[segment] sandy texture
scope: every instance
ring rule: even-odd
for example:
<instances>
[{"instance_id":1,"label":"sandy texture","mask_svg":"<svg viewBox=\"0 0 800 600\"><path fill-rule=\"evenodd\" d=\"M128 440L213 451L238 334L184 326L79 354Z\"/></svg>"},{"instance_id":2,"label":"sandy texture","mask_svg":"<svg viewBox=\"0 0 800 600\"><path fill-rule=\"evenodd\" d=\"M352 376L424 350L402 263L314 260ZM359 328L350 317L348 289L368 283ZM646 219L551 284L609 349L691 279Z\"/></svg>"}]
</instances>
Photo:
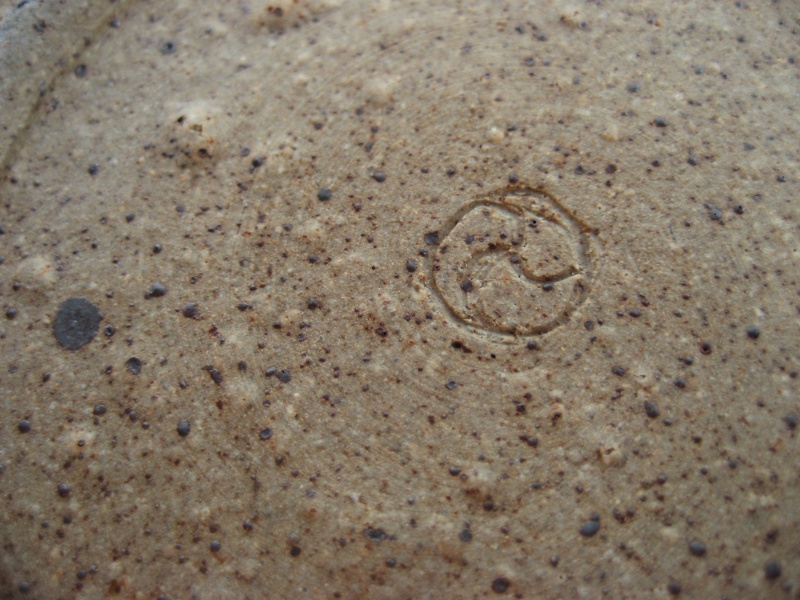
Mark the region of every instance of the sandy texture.
<instances>
[{"instance_id":1,"label":"sandy texture","mask_svg":"<svg viewBox=\"0 0 800 600\"><path fill-rule=\"evenodd\" d=\"M5 0L2 2L0 2L0 21L3 19L17 6L18 2L13 0Z\"/></svg>"},{"instance_id":2,"label":"sandy texture","mask_svg":"<svg viewBox=\"0 0 800 600\"><path fill-rule=\"evenodd\" d=\"M342 2L130 3L98 16L91 44L63 63L7 154L0 196L2 418L0 422L0 587L10 597L239 598L800 598L798 335L798 15L791 2L606 3ZM64 301L82 296L103 315L97 334L74 351L64 347L53 322ZM79 321L62 323L81 342Z\"/></svg>"}]
</instances>

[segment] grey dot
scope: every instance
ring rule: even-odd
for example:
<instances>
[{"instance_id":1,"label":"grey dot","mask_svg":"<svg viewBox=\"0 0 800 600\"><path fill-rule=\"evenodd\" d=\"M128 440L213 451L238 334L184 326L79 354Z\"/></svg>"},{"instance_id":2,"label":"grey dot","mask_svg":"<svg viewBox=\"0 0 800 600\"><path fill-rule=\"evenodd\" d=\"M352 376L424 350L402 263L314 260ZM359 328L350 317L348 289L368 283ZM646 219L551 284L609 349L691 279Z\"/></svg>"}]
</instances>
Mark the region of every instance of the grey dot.
<instances>
[{"instance_id":1,"label":"grey dot","mask_svg":"<svg viewBox=\"0 0 800 600\"><path fill-rule=\"evenodd\" d=\"M146 298L157 297L161 297L165 296L167 292L167 288L162 284L156 281L151 287L149 291L146 295Z\"/></svg>"},{"instance_id":2,"label":"grey dot","mask_svg":"<svg viewBox=\"0 0 800 600\"><path fill-rule=\"evenodd\" d=\"M191 429L190 424L187 419L183 419L179 421L177 427L177 431L181 437L185 437L189 435Z\"/></svg>"},{"instance_id":3,"label":"grey dot","mask_svg":"<svg viewBox=\"0 0 800 600\"><path fill-rule=\"evenodd\" d=\"M580 530L580 534L585 537L591 537L595 535L600 529L600 523L595 520L589 520L581 525Z\"/></svg>"},{"instance_id":4,"label":"grey dot","mask_svg":"<svg viewBox=\"0 0 800 600\"><path fill-rule=\"evenodd\" d=\"M102 316L97 307L82 296L69 299L62 303L56 314L53 325L53 330L57 341L62 347L72 350L76 350L91 341L97 333Z\"/></svg>"},{"instance_id":5,"label":"grey dot","mask_svg":"<svg viewBox=\"0 0 800 600\"><path fill-rule=\"evenodd\" d=\"M380 542L386 539L388 536L383 529L369 527L364 530L364 535L374 542Z\"/></svg>"},{"instance_id":6,"label":"grey dot","mask_svg":"<svg viewBox=\"0 0 800 600\"><path fill-rule=\"evenodd\" d=\"M704 543L698 540L692 540L689 545L689 550L693 555L698 556L703 556L706 552L706 547Z\"/></svg>"},{"instance_id":7,"label":"grey dot","mask_svg":"<svg viewBox=\"0 0 800 600\"><path fill-rule=\"evenodd\" d=\"M272 430L269 428L265 428L260 431L259 436L260 440L264 441L269 440L272 436Z\"/></svg>"},{"instance_id":8,"label":"grey dot","mask_svg":"<svg viewBox=\"0 0 800 600\"><path fill-rule=\"evenodd\" d=\"M491 588L493 592L500 594L505 593L511 585L509 580L505 577L498 577L493 580Z\"/></svg>"},{"instance_id":9,"label":"grey dot","mask_svg":"<svg viewBox=\"0 0 800 600\"><path fill-rule=\"evenodd\" d=\"M126 362L126 366L130 372L138 376L141 372L143 364L140 358L134 357L130 357Z\"/></svg>"},{"instance_id":10,"label":"grey dot","mask_svg":"<svg viewBox=\"0 0 800 600\"><path fill-rule=\"evenodd\" d=\"M764 566L764 571L766 579L776 579L781 576L782 571L781 566L779 562L775 560L768 560Z\"/></svg>"},{"instance_id":11,"label":"grey dot","mask_svg":"<svg viewBox=\"0 0 800 600\"><path fill-rule=\"evenodd\" d=\"M650 401L644 401L644 407L646 415L650 418L657 418L660 414L658 407L654 402Z\"/></svg>"},{"instance_id":12,"label":"grey dot","mask_svg":"<svg viewBox=\"0 0 800 600\"><path fill-rule=\"evenodd\" d=\"M431 245L438 245L439 241L439 231L432 231L424 234L424 240L426 244Z\"/></svg>"}]
</instances>

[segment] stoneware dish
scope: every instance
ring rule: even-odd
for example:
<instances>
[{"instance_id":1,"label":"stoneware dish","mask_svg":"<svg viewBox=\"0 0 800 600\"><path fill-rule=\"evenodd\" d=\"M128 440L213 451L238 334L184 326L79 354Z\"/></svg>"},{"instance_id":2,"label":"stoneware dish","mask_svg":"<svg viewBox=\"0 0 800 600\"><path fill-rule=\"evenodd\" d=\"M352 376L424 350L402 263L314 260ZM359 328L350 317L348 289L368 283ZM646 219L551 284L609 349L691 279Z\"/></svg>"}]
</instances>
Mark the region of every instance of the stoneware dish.
<instances>
[{"instance_id":1,"label":"stoneware dish","mask_svg":"<svg viewBox=\"0 0 800 600\"><path fill-rule=\"evenodd\" d=\"M798 441L800 289L800 10L792 0L656 1L173 0L29 0L3 5L0 50L0 598L292 599L653 598L800 599L800 445Z\"/></svg>"}]
</instances>

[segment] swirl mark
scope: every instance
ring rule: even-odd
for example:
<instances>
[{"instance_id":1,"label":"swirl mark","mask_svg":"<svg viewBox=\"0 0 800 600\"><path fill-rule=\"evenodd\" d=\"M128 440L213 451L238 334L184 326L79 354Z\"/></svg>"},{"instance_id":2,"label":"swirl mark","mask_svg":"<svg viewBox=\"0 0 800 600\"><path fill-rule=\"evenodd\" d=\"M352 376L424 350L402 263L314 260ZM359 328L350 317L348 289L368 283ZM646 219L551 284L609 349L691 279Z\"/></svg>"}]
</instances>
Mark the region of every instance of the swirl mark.
<instances>
[{"instance_id":1,"label":"swirl mark","mask_svg":"<svg viewBox=\"0 0 800 600\"><path fill-rule=\"evenodd\" d=\"M504 192L469 203L459 211L439 237L441 241L433 259L433 285L450 313L463 324L479 330L514 336L526 336L543 334L564 323L587 296L592 272L592 260L595 252L594 233L563 208L551 195L541 190L520 189Z\"/></svg>"}]
</instances>

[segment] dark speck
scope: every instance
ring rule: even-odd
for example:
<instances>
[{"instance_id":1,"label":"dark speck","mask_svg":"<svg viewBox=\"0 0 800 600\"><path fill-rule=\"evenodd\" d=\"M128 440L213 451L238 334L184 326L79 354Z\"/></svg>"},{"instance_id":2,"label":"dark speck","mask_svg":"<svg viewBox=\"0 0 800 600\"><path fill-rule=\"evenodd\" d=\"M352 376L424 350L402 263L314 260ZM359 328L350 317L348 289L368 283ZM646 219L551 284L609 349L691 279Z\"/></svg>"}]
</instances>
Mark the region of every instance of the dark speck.
<instances>
[{"instance_id":1,"label":"dark speck","mask_svg":"<svg viewBox=\"0 0 800 600\"><path fill-rule=\"evenodd\" d=\"M668 590L671 595L676 596L680 594L682 590L682 588L680 584L676 582L670 582L667 587Z\"/></svg>"},{"instance_id":2,"label":"dark speck","mask_svg":"<svg viewBox=\"0 0 800 600\"><path fill-rule=\"evenodd\" d=\"M211 365L204 367L204 368L209 374L212 380L216 385L220 385L223 381L223 376L221 372L215 367Z\"/></svg>"},{"instance_id":3,"label":"dark speck","mask_svg":"<svg viewBox=\"0 0 800 600\"><path fill-rule=\"evenodd\" d=\"M438 245L439 241L439 231L432 231L424 234L424 240L427 245Z\"/></svg>"},{"instance_id":4,"label":"dark speck","mask_svg":"<svg viewBox=\"0 0 800 600\"><path fill-rule=\"evenodd\" d=\"M464 542L471 542L473 538L473 535L470 529L464 528L459 534L459 538Z\"/></svg>"},{"instance_id":5,"label":"dark speck","mask_svg":"<svg viewBox=\"0 0 800 600\"><path fill-rule=\"evenodd\" d=\"M291 375L289 369L282 369L277 372L277 377L281 383L288 384L291 380Z\"/></svg>"},{"instance_id":6,"label":"dark speck","mask_svg":"<svg viewBox=\"0 0 800 600\"><path fill-rule=\"evenodd\" d=\"M161 297L165 296L167 292L167 288L162 284L156 281L151 287L149 291L145 294L145 298L157 297Z\"/></svg>"},{"instance_id":7,"label":"dark speck","mask_svg":"<svg viewBox=\"0 0 800 600\"><path fill-rule=\"evenodd\" d=\"M387 177L386 173L382 171L376 171L372 174L372 178L377 182L381 183L385 181Z\"/></svg>"},{"instance_id":8,"label":"dark speck","mask_svg":"<svg viewBox=\"0 0 800 600\"><path fill-rule=\"evenodd\" d=\"M458 385L456 381L454 380L449 380L445 385L446 389L453 391Z\"/></svg>"},{"instance_id":9,"label":"dark speck","mask_svg":"<svg viewBox=\"0 0 800 600\"><path fill-rule=\"evenodd\" d=\"M198 314L198 305L193 302L187 302L181 310L183 316L187 318L195 318Z\"/></svg>"},{"instance_id":10,"label":"dark speck","mask_svg":"<svg viewBox=\"0 0 800 600\"><path fill-rule=\"evenodd\" d=\"M25 433L29 432L31 429L31 425L30 421L26 419L21 419L18 423L17 427L19 432L24 434Z\"/></svg>"},{"instance_id":11,"label":"dark speck","mask_svg":"<svg viewBox=\"0 0 800 600\"><path fill-rule=\"evenodd\" d=\"M579 531L582 536L587 537L591 537L595 535L600 529L600 523L595 520L589 520L582 524Z\"/></svg>"},{"instance_id":12,"label":"dark speck","mask_svg":"<svg viewBox=\"0 0 800 600\"><path fill-rule=\"evenodd\" d=\"M105 326L103 332L104 330L104 334L108 337L112 337L116 331L116 329L113 325L109 324L110 325Z\"/></svg>"},{"instance_id":13,"label":"dark speck","mask_svg":"<svg viewBox=\"0 0 800 600\"><path fill-rule=\"evenodd\" d=\"M614 374L621 377L625 375L626 371L625 370L622 366L617 365L617 366L612 367L611 371Z\"/></svg>"},{"instance_id":14,"label":"dark speck","mask_svg":"<svg viewBox=\"0 0 800 600\"><path fill-rule=\"evenodd\" d=\"M800 418L796 413L792 412L785 416L783 419L787 426L791 430L795 430L800 422Z\"/></svg>"},{"instance_id":15,"label":"dark speck","mask_svg":"<svg viewBox=\"0 0 800 600\"><path fill-rule=\"evenodd\" d=\"M177 431L181 437L185 437L189 435L191 429L190 424L187 419L183 419L179 421L177 427Z\"/></svg>"},{"instance_id":16,"label":"dark speck","mask_svg":"<svg viewBox=\"0 0 800 600\"><path fill-rule=\"evenodd\" d=\"M160 51L162 55L168 55L173 54L176 50L176 44L172 41L166 41L160 46Z\"/></svg>"},{"instance_id":17,"label":"dark speck","mask_svg":"<svg viewBox=\"0 0 800 600\"><path fill-rule=\"evenodd\" d=\"M307 307L312 310L313 310L317 309L321 307L321 304L317 299L313 298L309 298L307 301Z\"/></svg>"},{"instance_id":18,"label":"dark speck","mask_svg":"<svg viewBox=\"0 0 800 600\"><path fill-rule=\"evenodd\" d=\"M781 576L782 570L779 562L775 560L768 560L764 566L764 574L767 579L776 579Z\"/></svg>"},{"instance_id":19,"label":"dark speck","mask_svg":"<svg viewBox=\"0 0 800 600\"><path fill-rule=\"evenodd\" d=\"M90 164L87 170L90 175L92 176L96 176L99 172L100 168L98 164L94 163Z\"/></svg>"},{"instance_id":20,"label":"dark speck","mask_svg":"<svg viewBox=\"0 0 800 600\"><path fill-rule=\"evenodd\" d=\"M297 557L301 554L302 550L299 546L293 545L290 549L290 555L293 557Z\"/></svg>"},{"instance_id":21,"label":"dark speck","mask_svg":"<svg viewBox=\"0 0 800 600\"><path fill-rule=\"evenodd\" d=\"M752 339L757 339L760 335L761 333L759 328L755 326L752 326L748 327L746 332L748 337Z\"/></svg>"},{"instance_id":22,"label":"dark speck","mask_svg":"<svg viewBox=\"0 0 800 600\"><path fill-rule=\"evenodd\" d=\"M260 431L259 436L260 440L264 441L269 440L272 436L272 430L269 428L265 428Z\"/></svg>"},{"instance_id":23,"label":"dark speck","mask_svg":"<svg viewBox=\"0 0 800 600\"><path fill-rule=\"evenodd\" d=\"M80 78L82 78L86 76L88 70L86 65L85 64L81 64L77 66L76 66L74 70L75 75Z\"/></svg>"},{"instance_id":24,"label":"dark speck","mask_svg":"<svg viewBox=\"0 0 800 600\"><path fill-rule=\"evenodd\" d=\"M11 320L15 318L17 314L17 309L12 307L8 307L5 312L5 315L7 319Z\"/></svg>"},{"instance_id":25,"label":"dark speck","mask_svg":"<svg viewBox=\"0 0 800 600\"><path fill-rule=\"evenodd\" d=\"M94 407L93 412L94 416L100 416L106 413L106 409L105 405L101 404L99 404Z\"/></svg>"},{"instance_id":26,"label":"dark speck","mask_svg":"<svg viewBox=\"0 0 800 600\"><path fill-rule=\"evenodd\" d=\"M706 204L706 208L708 212L709 219L713 221L721 221L723 216L722 210L715 206L710 204Z\"/></svg>"},{"instance_id":27,"label":"dark speck","mask_svg":"<svg viewBox=\"0 0 800 600\"><path fill-rule=\"evenodd\" d=\"M689 545L689 550L693 555L698 556L703 556L706 552L706 545L702 542L698 540L692 540Z\"/></svg>"},{"instance_id":28,"label":"dark speck","mask_svg":"<svg viewBox=\"0 0 800 600\"><path fill-rule=\"evenodd\" d=\"M493 592L498 593L505 593L511 585L509 580L505 577L498 577L493 580L491 587Z\"/></svg>"},{"instance_id":29,"label":"dark speck","mask_svg":"<svg viewBox=\"0 0 800 600\"><path fill-rule=\"evenodd\" d=\"M409 273L414 273L417 269L417 262L412 259L408 259L406 263L406 268Z\"/></svg>"},{"instance_id":30,"label":"dark speck","mask_svg":"<svg viewBox=\"0 0 800 600\"><path fill-rule=\"evenodd\" d=\"M538 348L538 344L535 340L531 340L527 342L526 347L529 350L534 350Z\"/></svg>"},{"instance_id":31,"label":"dark speck","mask_svg":"<svg viewBox=\"0 0 800 600\"><path fill-rule=\"evenodd\" d=\"M667 126L667 121L665 118L661 117L656 117L653 122L655 126L660 127L662 128Z\"/></svg>"},{"instance_id":32,"label":"dark speck","mask_svg":"<svg viewBox=\"0 0 800 600\"><path fill-rule=\"evenodd\" d=\"M329 188L323 187L318 192L317 196L320 201L324 202L329 201L332 197L332 193Z\"/></svg>"},{"instance_id":33,"label":"dark speck","mask_svg":"<svg viewBox=\"0 0 800 600\"><path fill-rule=\"evenodd\" d=\"M639 91L642 85L638 82L629 82L626 87L627 91L631 93L635 93Z\"/></svg>"},{"instance_id":34,"label":"dark speck","mask_svg":"<svg viewBox=\"0 0 800 600\"><path fill-rule=\"evenodd\" d=\"M218 540L214 540L210 543L209 547L212 552L219 552L221 549L221 544Z\"/></svg>"},{"instance_id":35,"label":"dark speck","mask_svg":"<svg viewBox=\"0 0 800 600\"><path fill-rule=\"evenodd\" d=\"M127 223L131 223L132 222L135 220L135 215L134 213L130 213L124 216Z\"/></svg>"},{"instance_id":36,"label":"dark speck","mask_svg":"<svg viewBox=\"0 0 800 600\"><path fill-rule=\"evenodd\" d=\"M473 283L468 279L463 281L462 281L460 285L461 289L466 293L472 292L474 288Z\"/></svg>"},{"instance_id":37,"label":"dark speck","mask_svg":"<svg viewBox=\"0 0 800 600\"><path fill-rule=\"evenodd\" d=\"M57 487L57 491L60 497L64 498L68 496L69 496L70 492L71 492L71 488L68 484L64 483L60 483Z\"/></svg>"},{"instance_id":38,"label":"dark speck","mask_svg":"<svg viewBox=\"0 0 800 600\"><path fill-rule=\"evenodd\" d=\"M54 319L53 328L56 339L62 347L72 350L76 350L91 341L97 333L102 316L96 306L84 298L78 297L66 300L59 308Z\"/></svg>"},{"instance_id":39,"label":"dark speck","mask_svg":"<svg viewBox=\"0 0 800 600\"><path fill-rule=\"evenodd\" d=\"M142 360L136 357L130 357L126 362L126 366L131 373L138 376L141 372L142 366Z\"/></svg>"},{"instance_id":40,"label":"dark speck","mask_svg":"<svg viewBox=\"0 0 800 600\"><path fill-rule=\"evenodd\" d=\"M380 542L384 540L388 537L385 531L381 529L376 529L369 527L364 530L364 535L374 542Z\"/></svg>"},{"instance_id":41,"label":"dark speck","mask_svg":"<svg viewBox=\"0 0 800 600\"><path fill-rule=\"evenodd\" d=\"M542 284L542 290L546 292L549 292L554 290L554 284L549 282Z\"/></svg>"},{"instance_id":42,"label":"dark speck","mask_svg":"<svg viewBox=\"0 0 800 600\"><path fill-rule=\"evenodd\" d=\"M655 403L651 401L644 401L644 407L646 415L650 418L656 418L660 415L660 411Z\"/></svg>"}]
</instances>

